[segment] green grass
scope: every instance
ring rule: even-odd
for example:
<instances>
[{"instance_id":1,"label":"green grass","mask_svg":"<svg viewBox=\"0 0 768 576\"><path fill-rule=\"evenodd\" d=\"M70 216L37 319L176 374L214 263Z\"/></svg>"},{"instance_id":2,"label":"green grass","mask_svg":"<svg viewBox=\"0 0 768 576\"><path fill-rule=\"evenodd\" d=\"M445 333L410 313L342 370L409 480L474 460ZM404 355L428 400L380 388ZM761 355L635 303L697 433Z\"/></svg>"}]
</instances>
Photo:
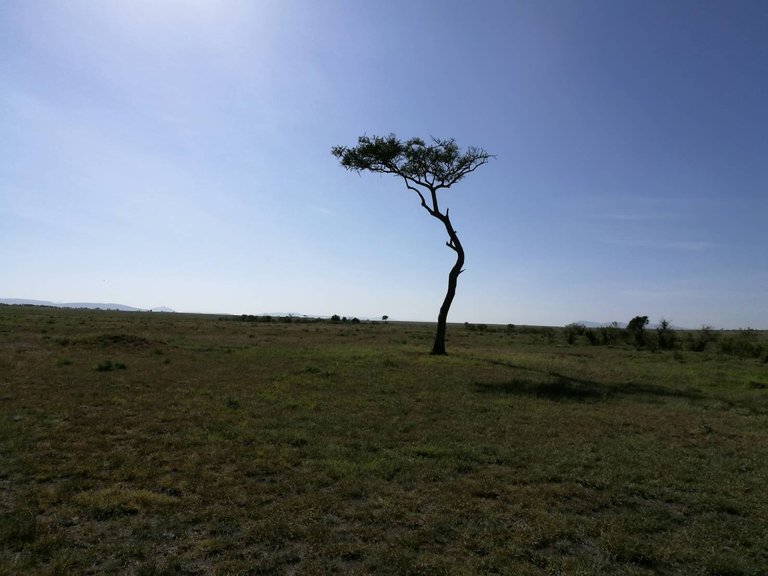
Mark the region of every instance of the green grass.
<instances>
[{"instance_id":1,"label":"green grass","mask_svg":"<svg viewBox=\"0 0 768 576\"><path fill-rule=\"evenodd\" d=\"M194 315L122 313L0 306L0 574L494 574L761 575L768 565L768 367L762 360L682 350L655 353L622 347L568 346L557 331L449 328L448 357L429 356L433 327L413 324L247 323Z\"/></svg>"}]
</instances>

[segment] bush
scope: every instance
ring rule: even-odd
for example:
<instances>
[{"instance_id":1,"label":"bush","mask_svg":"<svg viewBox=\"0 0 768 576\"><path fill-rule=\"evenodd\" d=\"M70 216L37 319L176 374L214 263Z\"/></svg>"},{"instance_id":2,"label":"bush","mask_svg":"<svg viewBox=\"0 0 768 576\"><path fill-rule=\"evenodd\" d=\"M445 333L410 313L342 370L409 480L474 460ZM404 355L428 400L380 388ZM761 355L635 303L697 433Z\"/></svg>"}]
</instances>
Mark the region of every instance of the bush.
<instances>
[{"instance_id":1,"label":"bush","mask_svg":"<svg viewBox=\"0 0 768 576\"><path fill-rule=\"evenodd\" d=\"M662 319L656 331L657 333L657 339L658 347L663 350L669 350L675 347L677 337L676 336L676 332L671 328L671 324L668 320Z\"/></svg>"},{"instance_id":2,"label":"bush","mask_svg":"<svg viewBox=\"0 0 768 576\"><path fill-rule=\"evenodd\" d=\"M121 362L117 362L113 363L110 359L104 362L97 365L96 369L100 372L104 372L122 369L126 369L127 366Z\"/></svg>"},{"instance_id":3,"label":"bush","mask_svg":"<svg viewBox=\"0 0 768 576\"><path fill-rule=\"evenodd\" d=\"M717 336L713 331L711 327L705 325L696 333L689 333L687 336L686 346L689 350L697 352L704 352L710 343L717 342Z\"/></svg>"},{"instance_id":4,"label":"bush","mask_svg":"<svg viewBox=\"0 0 768 576\"><path fill-rule=\"evenodd\" d=\"M752 330L741 330L735 335L724 337L719 341L718 346L721 353L746 358L755 357L753 358L761 357L765 349L762 343L757 342L757 333Z\"/></svg>"},{"instance_id":5,"label":"bush","mask_svg":"<svg viewBox=\"0 0 768 576\"><path fill-rule=\"evenodd\" d=\"M648 316L635 316L628 324L626 330L630 339L638 348L644 346L646 343L645 327L649 321Z\"/></svg>"},{"instance_id":6,"label":"bush","mask_svg":"<svg viewBox=\"0 0 768 576\"><path fill-rule=\"evenodd\" d=\"M594 328L587 328L580 324L570 324L565 327L565 333L566 341L570 344L574 344L578 337L583 335L591 345L595 346L600 345L611 345L621 341L625 332L614 321L611 325Z\"/></svg>"},{"instance_id":7,"label":"bush","mask_svg":"<svg viewBox=\"0 0 768 576\"><path fill-rule=\"evenodd\" d=\"M577 323L572 323L565 326L564 334L566 341L569 345L573 345L576 341L578 337L584 335L586 329L584 325Z\"/></svg>"},{"instance_id":8,"label":"bush","mask_svg":"<svg viewBox=\"0 0 768 576\"><path fill-rule=\"evenodd\" d=\"M614 322L607 326L601 326L599 329L600 342L604 345L612 345L622 340L624 335L624 331L619 326L617 322Z\"/></svg>"}]
</instances>

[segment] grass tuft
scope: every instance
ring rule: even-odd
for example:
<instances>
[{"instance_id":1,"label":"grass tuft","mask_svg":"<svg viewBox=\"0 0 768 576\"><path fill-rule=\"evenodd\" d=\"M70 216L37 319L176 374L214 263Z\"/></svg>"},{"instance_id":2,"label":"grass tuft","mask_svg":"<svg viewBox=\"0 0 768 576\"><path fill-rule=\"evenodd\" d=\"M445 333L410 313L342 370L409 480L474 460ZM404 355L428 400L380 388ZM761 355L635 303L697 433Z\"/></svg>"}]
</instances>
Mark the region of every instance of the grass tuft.
<instances>
[{"instance_id":1,"label":"grass tuft","mask_svg":"<svg viewBox=\"0 0 768 576\"><path fill-rule=\"evenodd\" d=\"M122 370L128 368L125 364L121 362L113 362L110 360L100 363L96 366L96 370L100 372L107 372L115 370Z\"/></svg>"}]
</instances>

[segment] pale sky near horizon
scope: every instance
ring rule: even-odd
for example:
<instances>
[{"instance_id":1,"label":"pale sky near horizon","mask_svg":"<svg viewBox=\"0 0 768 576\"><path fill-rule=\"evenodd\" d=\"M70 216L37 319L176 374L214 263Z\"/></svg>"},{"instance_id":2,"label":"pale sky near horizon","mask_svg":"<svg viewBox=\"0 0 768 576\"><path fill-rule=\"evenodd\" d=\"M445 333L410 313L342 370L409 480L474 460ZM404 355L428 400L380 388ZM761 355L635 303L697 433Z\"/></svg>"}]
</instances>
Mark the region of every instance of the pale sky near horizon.
<instances>
[{"instance_id":1,"label":"pale sky near horizon","mask_svg":"<svg viewBox=\"0 0 768 576\"><path fill-rule=\"evenodd\" d=\"M70 0L5 0L0 13L0 297L68 301L118 302L137 307L169 306L178 311L248 314L279 312L435 321L454 257L440 226L394 176L347 173L329 153L334 144L354 145L360 134L455 138L459 146L480 145L497 158L442 194L468 256L448 321L556 325L582 320L625 322L637 314L687 327L768 328L768 2L754 1L266 0Z\"/></svg>"}]
</instances>

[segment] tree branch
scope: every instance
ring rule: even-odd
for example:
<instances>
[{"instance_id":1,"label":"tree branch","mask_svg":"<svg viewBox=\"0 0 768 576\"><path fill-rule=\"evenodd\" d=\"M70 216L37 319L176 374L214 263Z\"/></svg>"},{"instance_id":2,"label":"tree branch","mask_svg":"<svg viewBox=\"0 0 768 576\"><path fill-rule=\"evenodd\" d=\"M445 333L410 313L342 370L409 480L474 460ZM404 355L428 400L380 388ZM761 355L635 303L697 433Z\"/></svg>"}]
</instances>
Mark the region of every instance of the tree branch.
<instances>
[{"instance_id":1,"label":"tree branch","mask_svg":"<svg viewBox=\"0 0 768 576\"><path fill-rule=\"evenodd\" d=\"M401 174L407 188L417 193L420 199L422 206L432 215L434 215L432 211L427 204L424 196L420 190L411 185L408 178Z\"/></svg>"},{"instance_id":2,"label":"tree branch","mask_svg":"<svg viewBox=\"0 0 768 576\"><path fill-rule=\"evenodd\" d=\"M494 156L489 155L485 155L483 158L478 160L477 162L461 171L453 178L445 184L446 188L451 186L468 174L473 172L482 165L487 164L488 160Z\"/></svg>"}]
</instances>

